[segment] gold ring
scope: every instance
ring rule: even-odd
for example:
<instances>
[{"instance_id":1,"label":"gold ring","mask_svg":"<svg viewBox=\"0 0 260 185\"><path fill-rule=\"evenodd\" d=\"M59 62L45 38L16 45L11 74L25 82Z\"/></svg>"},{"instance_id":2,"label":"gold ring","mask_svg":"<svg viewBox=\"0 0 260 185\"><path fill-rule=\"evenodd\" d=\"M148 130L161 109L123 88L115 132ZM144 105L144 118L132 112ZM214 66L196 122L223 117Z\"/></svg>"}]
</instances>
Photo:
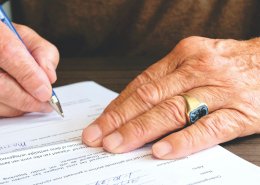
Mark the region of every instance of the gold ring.
<instances>
[{"instance_id":1,"label":"gold ring","mask_svg":"<svg viewBox=\"0 0 260 185\"><path fill-rule=\"evenodd\" d=\"M186 103L186 115L188 122L188 124L192 124L196 122L199 119L204 116L208 114L208 106L203 102L201 102L197 99L186 94L182 94L181 96L183 97Z\"/></svg>"}]
</instances>

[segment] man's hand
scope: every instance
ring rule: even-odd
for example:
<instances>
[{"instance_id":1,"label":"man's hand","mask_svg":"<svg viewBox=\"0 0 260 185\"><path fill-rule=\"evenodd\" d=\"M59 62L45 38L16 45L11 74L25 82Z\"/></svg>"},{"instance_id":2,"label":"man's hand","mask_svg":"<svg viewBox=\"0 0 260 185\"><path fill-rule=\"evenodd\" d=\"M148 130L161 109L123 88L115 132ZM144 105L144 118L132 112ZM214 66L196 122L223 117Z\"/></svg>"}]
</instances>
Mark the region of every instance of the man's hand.
<instances>
[{"instance_id":1,"label":"man's hand","mask_svg":"<svg viewBox=\"0 0 260 185\"><path fill-rule=\"evenodd\" d=\"M0 117L8 117L17 116L27 112L50 112L51 108L47 102L50 98L52 93L51 83L55 82L57 77L55 71L59 61L59 54L57 48L45 40L32 30L30 28L20 25L14 24L24 43L24 45L9 28L5 24L0 21L0 95Z\"/></svg>"},{"instance_id":2,"label":"man's hand","mask_svg":"<svg viewBox=\"0 0 260 185\"><path fill-rule=\"evenodd\" d=\"M157 63L148 68L132 82L127 87L106 109L100 117L95 120L92 124L83 131L83 142L90 146L102 146L108 151L115 153L127 152L135 149L145 144L168 134L169 135L156 142L151 149L155 157L166 159L170 159L183 157L212 146L236 138L260 132L260 39L255 39L247 41L225 40L217 40L198 37L191 37L181 41L170 54ZM204 116L194 124L186 127L185 104L182 93L198 99L207 104L209 109L209 115Z\"/></svg>"}]
</instances>

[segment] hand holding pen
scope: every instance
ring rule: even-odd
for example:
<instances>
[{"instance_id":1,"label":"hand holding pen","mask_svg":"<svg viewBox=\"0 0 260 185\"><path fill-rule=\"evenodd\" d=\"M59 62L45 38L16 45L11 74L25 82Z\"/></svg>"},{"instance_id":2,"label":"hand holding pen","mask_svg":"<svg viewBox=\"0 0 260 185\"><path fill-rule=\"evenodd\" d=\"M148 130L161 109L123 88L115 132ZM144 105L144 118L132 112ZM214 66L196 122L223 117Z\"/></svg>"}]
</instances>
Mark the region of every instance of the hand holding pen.
<instances>
[{"instance_id":1,"label":"hand holding pen","mask_svg":"<svg viewBox=\"0 0 260 185\"><path fill-rule=\"evenodd\" d=\"M55 71L59 61L59 54L56 47L41 37L35 32L28 27L11 23L0 5L0 19L1 17L0 26L0 117L11 117L21 115L27 112L48 112L52 111L52 107L61 115L63 114L58 100L55 94L52 90L51 83L54 83L57 79Z\"/></svg>"}]
</instances>

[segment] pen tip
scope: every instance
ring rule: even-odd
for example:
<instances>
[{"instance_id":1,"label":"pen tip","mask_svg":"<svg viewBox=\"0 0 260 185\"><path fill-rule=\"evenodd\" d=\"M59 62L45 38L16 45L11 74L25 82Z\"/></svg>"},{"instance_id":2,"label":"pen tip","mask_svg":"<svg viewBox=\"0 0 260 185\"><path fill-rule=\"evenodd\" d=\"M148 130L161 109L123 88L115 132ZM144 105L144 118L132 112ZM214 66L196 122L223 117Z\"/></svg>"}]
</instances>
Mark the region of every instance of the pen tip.
<instances>
[{"instance_id":1,"label":"pen tip","mask_svg":"<svg viewBox=\"0 0 260 185\"><path fill-rule=\"evenodd\" d=\"M62 117L64 118L64 114L60 103L55 93L54 92L53 90L53 96L52 96L50 101L49 101L51 106L52 106L55 111Z\"/></svg>"}]
</instances>

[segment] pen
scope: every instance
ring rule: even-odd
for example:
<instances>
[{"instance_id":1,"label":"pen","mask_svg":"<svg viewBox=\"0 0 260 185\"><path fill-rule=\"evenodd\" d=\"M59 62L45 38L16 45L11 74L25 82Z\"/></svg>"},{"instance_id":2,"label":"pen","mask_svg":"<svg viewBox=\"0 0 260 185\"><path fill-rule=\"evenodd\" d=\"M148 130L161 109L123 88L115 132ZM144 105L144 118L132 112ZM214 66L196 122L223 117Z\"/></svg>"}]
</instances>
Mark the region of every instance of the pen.
<instances>
[{"instance_id":1,"label":"pen","mask_svg":"<svg viewBox=\"0 0 260 185\"><path fill-rule=\"evenodd\" d=\"M15 28L12 24L10 20L7 15L3 9L1 5L0 6L0 18L2 22L8 26L11 31L15 33L15 34L22 42L23 43L22 39L21 38ZM63 117L64 117L64 114L59 100L56 95L54 91L52 89L52 95L50 100L49 101L50 104L57 113Z\"/></svg>"}]
</instances>

